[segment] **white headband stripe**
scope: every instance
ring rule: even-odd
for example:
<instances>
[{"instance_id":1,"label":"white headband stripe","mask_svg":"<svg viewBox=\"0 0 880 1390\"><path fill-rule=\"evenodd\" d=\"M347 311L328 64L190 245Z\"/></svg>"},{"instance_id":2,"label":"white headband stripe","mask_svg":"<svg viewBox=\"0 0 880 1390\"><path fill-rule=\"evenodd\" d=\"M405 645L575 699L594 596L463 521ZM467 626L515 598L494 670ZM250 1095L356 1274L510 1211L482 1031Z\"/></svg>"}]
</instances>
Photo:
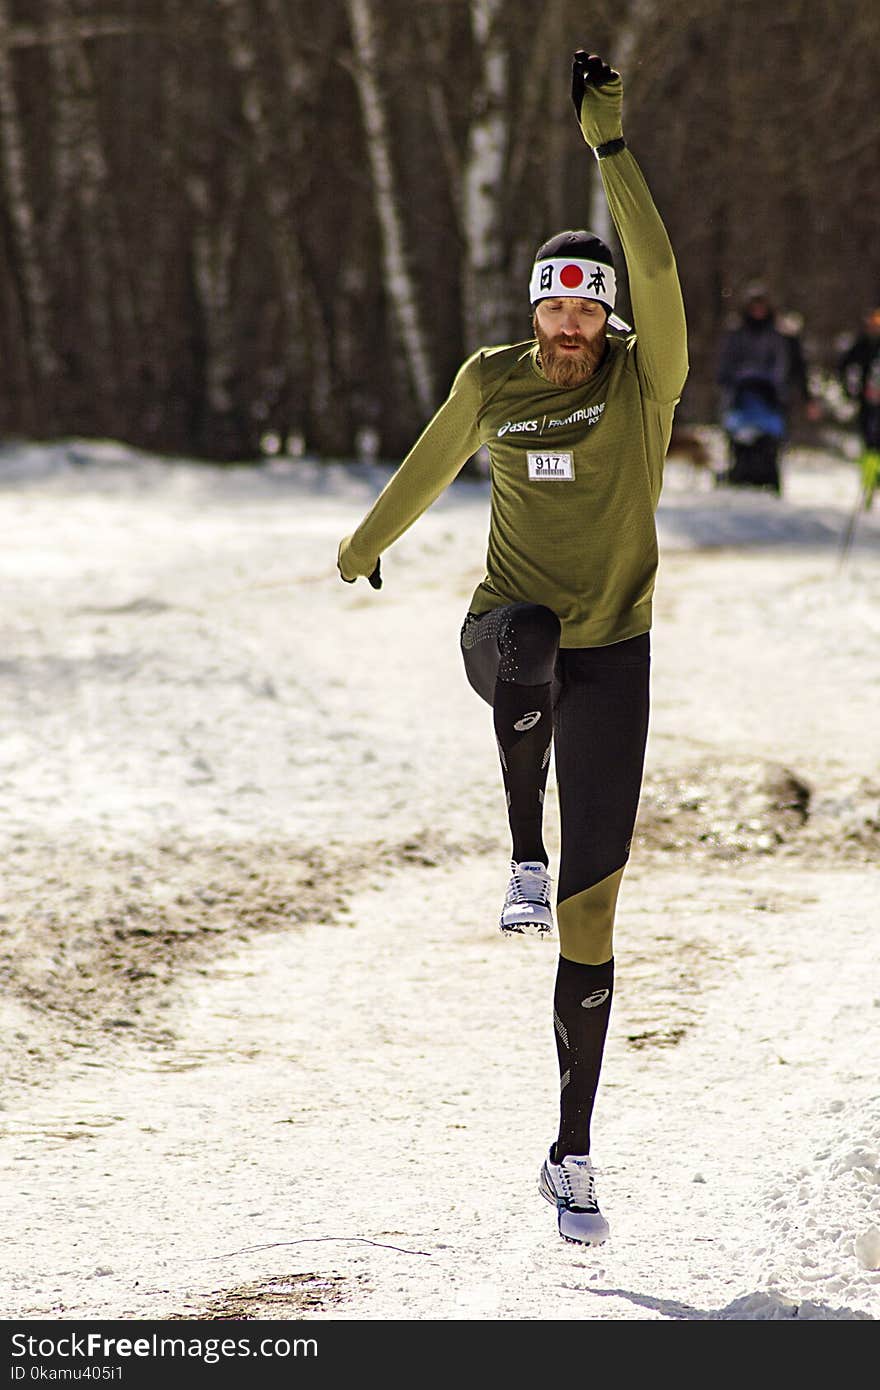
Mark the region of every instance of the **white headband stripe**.
<instances>
[{"instance_id":1,"label":"white headband stripe","mask_svg":"<svg viewBox=\"0 0 880 1390\"><path fill-rule=\"evenodd\" d=\"M614 270L611 266L591 260L576 258L553 258L534 262L530 284L530 302L534 303L543 298L554 297L574 297L596 299L613 308L616 294L616 279Z\"/></svg>"}]
</instances>

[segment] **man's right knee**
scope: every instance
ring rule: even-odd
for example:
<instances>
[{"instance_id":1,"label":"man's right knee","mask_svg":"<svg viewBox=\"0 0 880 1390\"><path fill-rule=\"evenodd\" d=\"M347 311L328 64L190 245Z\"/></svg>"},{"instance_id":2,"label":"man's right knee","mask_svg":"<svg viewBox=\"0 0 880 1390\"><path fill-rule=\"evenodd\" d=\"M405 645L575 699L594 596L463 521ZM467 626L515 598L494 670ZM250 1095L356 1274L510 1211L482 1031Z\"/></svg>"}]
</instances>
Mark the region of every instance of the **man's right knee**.
<instances>
[{"instance_id":1,"label":"man's right knee","mask_svg":"<svg viewBox=\"0 0 880 1390\"><path fill-rule=\"evenodd\" d=\"M525 685L542 685L552 682L557 657L561 630L560 620L552 610L543 605L524 603L514 606L508 613L505 626L503 657L499 674L501 679Z\"/></svg>"}]
</instances>

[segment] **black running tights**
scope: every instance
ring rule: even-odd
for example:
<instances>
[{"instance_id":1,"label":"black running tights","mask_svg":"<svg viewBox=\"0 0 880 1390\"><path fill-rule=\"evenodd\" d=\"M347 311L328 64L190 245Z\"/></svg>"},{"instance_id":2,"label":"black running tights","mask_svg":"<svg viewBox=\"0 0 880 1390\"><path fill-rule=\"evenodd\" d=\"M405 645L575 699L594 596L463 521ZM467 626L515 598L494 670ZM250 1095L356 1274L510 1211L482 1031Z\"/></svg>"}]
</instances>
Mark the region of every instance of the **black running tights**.
<instances>
[{"instance_id":1,"label":"black running tights","mask_svg":"<svg viewBox=\"0 0 880 1390\"><path fill-rule=\"evenodd\" d=\"M629 854L641 786L649 710L650 637L646 633L609 646L593 648L560 648L560 623L552 611L540 605L519 602L481 615L468 614L462 629L461 643L467 677L474 689L492 706L513 841L513 858L548 861L542 838L544 790L552 744L560 810L561 851L556 894L560 949L554 998L554 1025L560 1072L560 1127L555 1157L589 1152L591 1115L599 1078L613 990L612 932L617 892Z\"/></svg>"}]
</instances>

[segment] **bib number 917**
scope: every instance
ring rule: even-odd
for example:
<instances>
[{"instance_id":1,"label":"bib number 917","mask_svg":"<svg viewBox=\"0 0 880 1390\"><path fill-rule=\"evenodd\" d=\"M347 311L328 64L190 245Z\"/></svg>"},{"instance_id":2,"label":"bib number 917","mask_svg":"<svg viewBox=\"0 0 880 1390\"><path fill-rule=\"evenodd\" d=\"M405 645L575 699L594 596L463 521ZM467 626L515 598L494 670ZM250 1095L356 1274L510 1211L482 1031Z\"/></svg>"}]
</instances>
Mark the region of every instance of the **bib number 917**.
<instances>
[{"instance_id":1,"label":"bib number 917","mask_svg":"<svg viewBox=\"0 0 880 1390\"><path fill-rule=\"evenodd\" d=\"M531 451L527 454L529 479L535 481L569 481L575 479L572 452L540 453Z\"/></svg>"}]
</instances>

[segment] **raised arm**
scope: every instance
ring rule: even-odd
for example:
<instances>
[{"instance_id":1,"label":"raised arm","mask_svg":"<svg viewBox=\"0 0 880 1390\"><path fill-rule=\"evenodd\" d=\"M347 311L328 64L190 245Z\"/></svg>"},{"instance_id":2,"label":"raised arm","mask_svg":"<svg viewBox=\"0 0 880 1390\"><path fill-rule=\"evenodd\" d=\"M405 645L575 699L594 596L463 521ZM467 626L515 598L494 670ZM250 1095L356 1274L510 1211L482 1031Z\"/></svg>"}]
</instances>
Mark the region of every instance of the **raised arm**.
<instances>
[{"instance_id":1,"label":"raised arm","mask_svg":"<svg viewBox=\"0 0 880 1390\"><path fill-rule=\"evenodd\" d=\"M620 240L626 262L637 343L639 370L649 399L669 404L679 399L688 373L687 338L684 308L675 261L668 236L638 164L626 146L622 128L622 78L602 60L581 50L575 55L572 73L572 95L584 138L596 154L611 215Z\"/></svg>"},{"instance_id":2,"label":"raised arm","mask_svg":"<svg viewBox=\"0 0 880 1390\"><path fill-rule=\"evenodd\" d=\"M479 446L477 415L481 404L479 358L476 354L460 368L447 399L434 416L355 531L340 543L337 562L342 578L350 582L361 576L369 577L376 574L380 555L429 507L452 481Z\"/></svg>"}]
</instances>

